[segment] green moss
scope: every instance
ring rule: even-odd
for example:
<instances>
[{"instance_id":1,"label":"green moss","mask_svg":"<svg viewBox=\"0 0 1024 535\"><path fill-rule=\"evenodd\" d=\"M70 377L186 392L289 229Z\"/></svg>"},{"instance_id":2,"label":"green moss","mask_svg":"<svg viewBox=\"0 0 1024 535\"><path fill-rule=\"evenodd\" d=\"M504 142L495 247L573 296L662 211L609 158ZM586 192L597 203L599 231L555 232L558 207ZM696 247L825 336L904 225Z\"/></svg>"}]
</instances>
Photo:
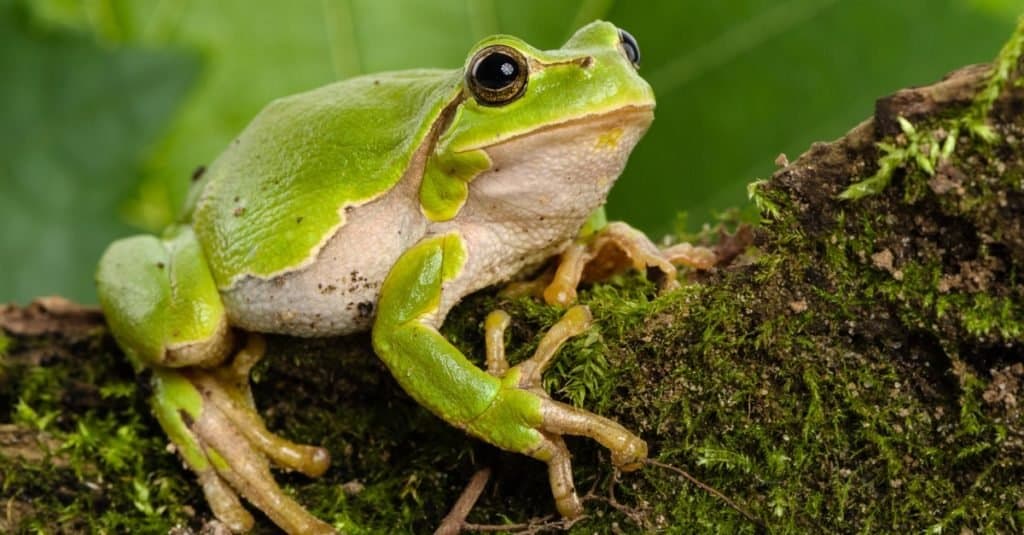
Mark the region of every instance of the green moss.
<instances>
[{"instance_id":1,"label":"green moss","mask_svg":"<svg viewBox=\"0 0 1024 535\"><path fill-rule=\"evenodd\" d=\"M1024 312L1019 301L1012 298L996 297L986 294L955 294L939 297L938 308L944 314L948 311L955 311L962 326L969 334L979 338L998 337L1008 341L1019 340L1024 332Z\"/></svg>"},{"instance_id":2,"label":"green moss","mask_svg":"<svg viewBox=\"0 0 1024 535\"><path fill-rule=\"evenodd\" d=\"M919 130L905 118L897 117L904 137L900 145L883 141L876 144L882 155L878 161L878 170L870 177L851 185L838 196L842 200L857 200L869 195L877 194L887 187L897 171L909 167L912 163L922 172L930 176L934 174L936 166L943 157L947 158L953 151L959 128L953 124L948 125L952 130L944 136L941 150L935 130Z\"/></svg>"},{"instance_id":3,"label":"green moss","mask_svg":"<svg viewBox=\"0 0 1024 535\"><path fill-rule=\"evenodd\" d=\"M108 356L83 361L61 362L46 366L12 366L13 388L19 399L5 420L39 432L25 455L42 460L35 464L14 453L23 450L5 449L0 456L0 471L3 475L3 493L5 498L22 505L13 509L19 532L52 532L58 528L70 532L115 532L164 533L177 522L186 522L192 507L186 505L198 498L191 479L180 474L180 463L159 453L164 449L165 440L157 435L140 405L129 368L94 344L87 349ZM92 407L86 410L73 409L83 405ZM95 384L107 384L99 390Z\"/></svg>"},{"instance_id":4,"label":"green moss","mask_svg":"<svg viewBox=\"0 0 1024 535\"><path fill-rule=\"evenodd\" d=\"M749 183L747 188L748 198L760 212L766 215L772 219L778 219L781 215L781 210L779 206L770 196L766 195L762 186L768 183L767 181L761 180Z\"/></svg>"}]
</instances>

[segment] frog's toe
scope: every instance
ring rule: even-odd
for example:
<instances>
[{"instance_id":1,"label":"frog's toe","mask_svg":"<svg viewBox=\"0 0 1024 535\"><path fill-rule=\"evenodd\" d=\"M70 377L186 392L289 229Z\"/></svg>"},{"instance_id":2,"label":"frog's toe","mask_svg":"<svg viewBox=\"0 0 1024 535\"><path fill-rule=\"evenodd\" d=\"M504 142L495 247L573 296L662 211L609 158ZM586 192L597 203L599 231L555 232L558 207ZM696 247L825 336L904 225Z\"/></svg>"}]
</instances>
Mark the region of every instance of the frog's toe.
<instances>
[{"instance_id":1,"label":"frog's toe","mask_svg":"<svg viewBox=\"0 0 1024 535\"><path fill-rule=\"evenodd\" d=\"M282 438L268 431L255 407L249 384L249 375L252 368L265 355L266 345L263 336L251 332L247 337L246 344L230 361L216 368L199 372L195 371L188 374L190 379L209 401L221 411L252 445L269 457L275 464L283 468L297 471L312 477L319 477L329 466L330 460L328 452L322 448L297 444Z\"/></svg>"},{"instance_id":2,"label":"frog's toe","mask_svg":"<svg viewBox=\"0 0 1024 535\"><path fill-rule=\"evenodd\" d=\"M238 494L261 510L276 524L288 533L334 533L331 527L315 518L278 486L271 473L268 458L281 466L317 476L326 469L330 457L322 448L294 444L269 432L247 398L249 393L222 383L216 371L193 369L181 370L155 370L153 404L156 415L177 450L197 475L214 515L235 532L250 530L253 520L238 500Z\"/></svg>"},{"instance_id":3,"label":"frog's toe","mask_svg":"<svg viewBox=\"0 0 1024 535\"><path fill-rule=\"evenodd\" d=\"M233 395L232 389L223 385L215 376L200 372L192 372L190 378L203 394L204 398L221 412L231 426L239 431L243 439L268 457L278 466L300 472L311 477L317 477L323 474L330 465L330 456L326 449L313 446L297 444L270 432L251 404L243 396Z\"/></svg>"},{"instance_id":4,"label":"frog's toe","mask_svg":"<svg viewBox=\"0 0 1024 535\"><path fill-rule=\"evenodd\" d=\"M225 485L236 491L263 512L276 524L288 533L334 533L334 529L314 517L279 487L271 474L268 460L261 450L253 447L253 443L238 428L229 416L222 412L215 406L206 406L202 416L191 426L209 461ZM219 519L227 523L216 510Z\"/></svg>"},{"instance_id":5,"label":"frog's toe","mask_svg":"<svg viewBox=\"0 0 1024 535\"><path fill-rule=\"evenodd\" d=\"M517 298L526 296L538 299L545 299L544 295L546 290L552 283L556 271L555 266L551 266L545 269L531 279L521 280L508 283L499 291L499 296L505 298Z\"/></svg>"},{"instance_id":6,"label":"frog's toe","mask_svg":"<svg viewBox=\"0 0 1024 535\"><path fill-rule=\"evenodd\" d=\"M708 270L714 267L722 260L716 252L709 248L701 246L696 246L685 242L674 245L662 250L662 255L671 263L678 266L684 266L699 270Z\"/></svg>"},{"instance_id":7,"label":"frog's toe","mask_svg":"<svg viewBox=\"0 0 1024 535\"><path fill-rule=\"evenodd\" d=\"M568 309L561 319L546 332L532 357L509 370L505 359L502 338L509 321L507 314L499 311L492 312L485 322L488 372L515 382L510 386L523 395L530 396L539 406L539 416L531 425L535 443L522 452L548 464L550 484L557 508L564 517L574 518L582 514L582 506L573 486L570 454L563 440L562 435L587 436L611 451L612 463L622 471L632 471L642 466L648 452L646 442L612 420L551 399L542 388L542 375L551 363L558 350L567 340L584 332L591 324L591 315L587 307L578 305Z\"/></svg>"},{"instance_id":8,"label":"frog's toe","mask_svg":"<svg viewBox=\"0 0 1024 535\"><path fill-rule=\"evenodd\" d=\"M560 514L566 518L578 518L583 512L583 507L574 487L571 465L571 455L563 440L559 435L545 435L536 449L528 453L534 458L545 461L548 465L549 481L556 507Z\"/></svg>"},{"instance_id":9,"label":"frog's toe","mask_svg":"<svg viewBox=\"0 0 1024 535\"><path fill-rule=\"evenodd\" d=\"M647 454L647 446L645 442L614 421L592 413L542 397L541 402L541 423L536 429L540 439L533 447L523 453L547 463L552 494L559 513L566 518L576 518L584 511L574 487L571 465L571 455L564 442L563 435L586 436L595 440L611 452L613 466L624 471L632 471L642 466Z\"/></svg>"},{"instance_id":10,"label":"frog's toe","mask_svg":"<svg viewBox=\"0 0 1024 535\"><path fill-rule=\"evenodd\" d=\"M591 242L589 256L581 276L581 281L590 282L603 280L632 268L644 273L664 291L678 287L676 266L663 253L644 233L622 222L612 222L600 231Z\"/></svg>"},{"instance_id":11,"label":"frog's toe","mask_svg":"<svg viewBox=\"0 0 1024 535\"><path fill-rule=\"evenodd\" d=\"M529 295L541 298L550 305L568 306L577 300L577 289L580 284L602 281L631 269L636 269L658 284L662 292L678 288L677 265L697 270L707 270L713 268L719 261L717 254L709 248L683 243L662 250L644 234L622 222L613 222L608 224L588 240L573 242L560 255L555 266L534 280L510 285L501 293L507 296Z\"/></svg>"},{"instance_id":12,"label":"frog's toe","mask_svg":"<svg viewBox=\"0 0 1024 535\"><path fill-rule=\"evenodd\" d=\"M580 283L584 269L591 258L590 248L587 244L579 242L573 242L559 255L556 261L534 278L523 281L513 282L507 285L499 293L500 297L513 298L528 296L545 301L547 304L566 307L577 301L577 288Z\"/></svg>"},{"instance_id":13,"label":"frog's toe","mask_svg":"<svg viewBox=\"0 0 1024 535\"><path fill-rule=\"evenodd\" d=\"M541 409L542 421L541 430L547 434L586 436L596 441L610 451L613 465L624 471L633 471L641 467L647 456L648 450L646 442L613 420L554 400L542 400Z\"/></svg>"},{"instance_id":14,"label":"frog's toe","mask_svg":"<svg viewBox=\"0 0 1024 535\"><path fill-rule=\"evenodd\" d=\"M232 532L243 532L251 529L254 522L253 518L240 502L238 495L213 469L197 471L197 477L203 490L206 499L215 517L228 527Z\"/></svg>"},{"instance_id":15,"label":"frog's toe","mask_svg":"<svg viewBox=\"0 0 1024 535\"><path fill-rule=\"evenodd\" d=\"M563 518L576 518L582 514L583 508L574 487L571 465L571 455L564 442L563 435L585 436L595 440L611 452L612 462L620 470L631 471L641 467L647 455L647 446L644 441L614 421L592 413L540 396L540 424L534 428L539 440L534 446L523 453L548 464L549 482L556 507Z\"/></svg>"},{"instance_id":16,"label":"frog's toe","mask_svg":"<svg viewBox=\"0 0 1024 535\"><path fill-rule=\"evenodd\" d=\"M568 309L559 321L554 324L544 335L539 343L537 348L531 357L517 366L520 371L519 385L521 388L535 390L543 393L542 384L543 374L552 363L557 352L563 344L571 338L584 332L592 323L592 316L588 307L581 305L577 305Z\"/></svg>"}]
</instances>

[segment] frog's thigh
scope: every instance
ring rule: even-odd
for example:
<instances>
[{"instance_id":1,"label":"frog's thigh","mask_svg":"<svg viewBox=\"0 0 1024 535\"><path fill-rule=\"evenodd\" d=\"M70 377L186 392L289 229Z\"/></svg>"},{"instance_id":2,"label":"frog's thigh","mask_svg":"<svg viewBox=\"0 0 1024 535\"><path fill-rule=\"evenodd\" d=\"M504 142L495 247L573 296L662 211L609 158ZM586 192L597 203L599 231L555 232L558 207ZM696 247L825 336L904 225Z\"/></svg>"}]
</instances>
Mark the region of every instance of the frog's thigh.
<instances>
[{"instance_id":1,"label":"frog's thigh","mask_svg":"<svg viewBox=\"0 0 1024 535\"><path fill-rule=\"evenodd\" d=\"M152 236L136 236L114 242L106 251L100 262L97 274L98 296L114 336L136 365L154 365L177 367L193 365L210 366L220 363L231 351L232 341L223 306L205 258L192 230L184 226L163 239Z\"/></svg>"}]
</instances>

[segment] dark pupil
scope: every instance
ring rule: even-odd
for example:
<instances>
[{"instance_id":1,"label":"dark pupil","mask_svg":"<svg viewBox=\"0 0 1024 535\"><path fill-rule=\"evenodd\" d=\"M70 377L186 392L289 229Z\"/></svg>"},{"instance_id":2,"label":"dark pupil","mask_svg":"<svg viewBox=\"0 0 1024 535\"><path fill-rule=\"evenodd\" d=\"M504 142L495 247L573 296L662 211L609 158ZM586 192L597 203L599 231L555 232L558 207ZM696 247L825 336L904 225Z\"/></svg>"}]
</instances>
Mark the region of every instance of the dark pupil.
<instances>
[{"instance_id":1,"label":"dark pupil","mask_svg":"<svg viewBox=\"0 0 1024 535\"><path fill-rule=\"evenodd\" d=\"M509 85L515 81L519 71L519 67L513 58L500 52L496 52L479 61L475 69L474 75L480 85L486 88L496 90L501 89Z\"/></svg>"},{"instance_id":2,"label":"dark pupil","mask_svg":"<svg viewBox=\"0 0 1024 535\"><path fill-rule=\"evenodd\" d=\"M639 64L640 60L640 54L638 44L633 36L624 30L620 30L620 37L627 57L633 64Z\"/></svg>"}]
</instances>

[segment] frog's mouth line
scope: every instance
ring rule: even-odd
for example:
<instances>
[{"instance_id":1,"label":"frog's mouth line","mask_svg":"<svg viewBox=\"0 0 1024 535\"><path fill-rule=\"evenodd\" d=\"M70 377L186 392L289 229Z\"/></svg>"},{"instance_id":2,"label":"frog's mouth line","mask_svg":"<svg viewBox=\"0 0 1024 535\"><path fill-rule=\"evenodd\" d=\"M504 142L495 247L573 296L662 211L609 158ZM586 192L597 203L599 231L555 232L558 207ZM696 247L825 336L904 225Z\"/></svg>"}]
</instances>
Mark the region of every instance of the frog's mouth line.
<instances>
[{"instance_id":1,"label":"frog's mouth line","mask_svg":"<svg viewBox=\"0 0 1024 535\"><path fill-rule=\"evenodd\" d=\"M589 114L519 133L485 144L481 144L460 149L459 153L490 148L499 145L515 141L519 139L541 133L553 131L565 128L570 128L589 123L607 121L619 117L621 126L633 123L638 123L646 119L645 129L653 120L653 111L656 106L652 104L640 106L626 106L609 112Z\"/></svg>"}]
</instances>

